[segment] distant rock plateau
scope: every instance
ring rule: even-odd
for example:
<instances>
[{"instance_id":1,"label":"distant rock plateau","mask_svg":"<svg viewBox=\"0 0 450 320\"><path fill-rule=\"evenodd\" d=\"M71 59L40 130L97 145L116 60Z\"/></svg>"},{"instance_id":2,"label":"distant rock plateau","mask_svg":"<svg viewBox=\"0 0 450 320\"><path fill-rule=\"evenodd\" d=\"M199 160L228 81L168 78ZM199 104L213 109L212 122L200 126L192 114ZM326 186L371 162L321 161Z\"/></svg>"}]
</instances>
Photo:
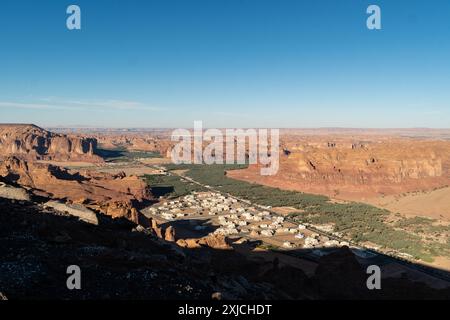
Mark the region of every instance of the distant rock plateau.
<instances>
[{"instance_id":1,"label":"distant rock plateau","mask_svg":"<svg viewBox=\"0 0 450 320\"><path fill-rule=\"evenodd\" d=\"M28 160L68 161L103 162L102 158L95 154L97 146L97 139L90 138L78 137L61 134L56 134L31 124L0 124L0 157L11 156L16 156Z\"/></svg>"}]
</instances>

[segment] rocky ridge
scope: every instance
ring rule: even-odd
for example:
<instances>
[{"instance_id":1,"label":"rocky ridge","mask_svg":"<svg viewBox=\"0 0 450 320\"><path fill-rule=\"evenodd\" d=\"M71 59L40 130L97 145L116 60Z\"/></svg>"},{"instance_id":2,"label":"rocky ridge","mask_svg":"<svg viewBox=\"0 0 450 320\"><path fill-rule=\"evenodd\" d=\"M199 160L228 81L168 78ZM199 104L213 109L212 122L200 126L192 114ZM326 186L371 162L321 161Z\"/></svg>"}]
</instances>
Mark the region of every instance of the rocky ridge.
<instances>
[{"instance_id":1,"label":"rocky ridge","mask_svg":"<svg viewBox=\"0 0 450 320\"><path fill-rule=\"evenodd\" d=\"M248 170L229 171L230 177L252 181L276 187L326 195L350 200L381 195L399 194L407 192L430 190L450 185L450 141L439 140L385 139L346 137L283 137L280 152L280 169L276 175L264 177L258 174L261 169L257 166L250 166Z\"/></svg>"},{"instance_id":2,"label":"rocky ridge","mask_svg":"<svg viewBox=\"0 0 450 320\"><path fill-rule=\"evenodd\" d=\"M137 207L141 204L152 199L150 190L146 183L136 176L127 176L123 173L111 174L86 171L73 173L65 169L51 165L33 162L29 162L13 156L4 159L0 164L0 177L5 182L22 186L29 189L34 195L62 201L71 204L81 204L112 217L125 217L133 221L137 222L139 218Z\"/></svg>"},{"instance_id":3,"label":"rocky ridge","mask_svg":"<svg viewBox=\"0 0 450 320\"><path fill-rule=\"evenodd\" d=\"M102 158L96 155L97 141L92 138L78 137L52 133L37 126L30 124L0 124L0 153L1 157L10 156L16 156L24 159L31 160L66 161L76 161L103 162Z\"/></svg>"}]
</instances>

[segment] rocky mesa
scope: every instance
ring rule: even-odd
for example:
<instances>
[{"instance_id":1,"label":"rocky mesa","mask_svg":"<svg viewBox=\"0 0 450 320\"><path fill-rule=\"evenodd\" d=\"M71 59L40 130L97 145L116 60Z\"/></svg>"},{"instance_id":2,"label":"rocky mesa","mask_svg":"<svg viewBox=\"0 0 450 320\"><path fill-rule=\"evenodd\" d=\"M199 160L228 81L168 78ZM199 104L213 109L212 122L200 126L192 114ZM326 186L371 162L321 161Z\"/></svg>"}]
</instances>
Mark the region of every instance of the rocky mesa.
<instances>
[{"instance_id":1,"label":"rocky mesa","mask_svg":"<svg viewBox=\"0 0 450 320\"><path fill-rule=\"evenodd\" d=\"M95 154L97 143L96 139L90 138L78 137L52 133L37 126L32 124L0 124L0 157L11 156L16 156L28 160L76 161L103 162L102 158Z\"/></svg>"},{"instance_id":2,"label":"rocky mesa","mask_svg":"<svg viewBox=\"0 0 450 320\"><path fill-rule=\"evenodd\" d=\"M280 169L276 176L263 177L259 175L259 168L252 166L248 169L228 172L230 177L264 184L277 187L321 194L351 200L382 195L398 194L444 187L450 185L450 142L443 140L430 140L382 138L366 137L358 139L353 137L313 137L302 138L283 137L280 159Z\"/></svg>"}]
</instances>

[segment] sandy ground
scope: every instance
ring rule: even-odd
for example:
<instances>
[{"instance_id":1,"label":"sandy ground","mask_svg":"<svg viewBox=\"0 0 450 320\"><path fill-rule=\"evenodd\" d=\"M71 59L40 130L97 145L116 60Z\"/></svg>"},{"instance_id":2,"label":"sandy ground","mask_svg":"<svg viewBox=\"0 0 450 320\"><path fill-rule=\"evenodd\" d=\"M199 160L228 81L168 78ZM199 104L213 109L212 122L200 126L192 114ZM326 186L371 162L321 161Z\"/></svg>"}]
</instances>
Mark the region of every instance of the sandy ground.
<instances>
[{"instance_id":1,"label":"sandy ground","mask_svg":"<svg viewBox=\"0 0 450 320\"><path fill-rule=\"evenodd\" d=\"M434 268L437 268L443 270L450 271L450 257L435 257L433 262L431 263L423 263Z\"/></svg>"},{"instance_id":2,"label":"sandy ground","mask_svg":"<svg viewBox=\"0 0 450 320\"><path fill-rule=\"evenodd\" d=\"M91 162L71 161L57 162L59 161L48 161L40 160L35 162L40 163L46 164L63 167L67 168L78 167L82 168L97 167L101 166L103 164L95 164Z\"/></svg>"},{"instance_id":3,"label":"sandy ground","mask_svg":"<svg viewBox=\"0 0 450 320\"><path fill-rule=\"evenodd\" d=\"M48 164L62 167L76 171L85 169L94 170L100 172L114 174L118 173L123 172L128 176L134 175L138 176L160 174L159 170L144 165L123 163L124 164L96 164L85 162L74 162L66 161L68 162L45 161L37 161L40 163Z\"/></svg>"},{"instance_id":4,"label":"sandy ground","mask_svg":"<svg viewBox=\"0 0 450 320\"><path fill-rule=\"evenodd\" d=\"M289 215L291 213L296 213L301 212L304 210L293 208L295 207L273 207L272 210L278 214L285 216Z\"/></svg>"},{"instance_id":5,"label":"sandy ground","mask_svg":"<svg viewBox=\"0 0 450 320\"><path fill-rule=\"evenodd\" d=\"M101 167L96 169L96 171L107 173L116 174L120 172L124 172L128 176L132 175L141 176L146 174L151 175L159 174L159 170L149 167L138 165L132 165L128 166L106 167Z\"/></svg>"},{"instance_id":6,"label":"sandy ground","mask_svg":"<svg viewBox=\"0 0 450 320\"><path fill-rule=\"evenodd\" d=\"M168 158L141 158L143 159L138 159L140 160L138 161L148 165L168 164L174 163L172 161L172 159Z\"/></svg>"},{"instance_id":7,"label":"sandy ground","mask_svg":"<svg viewBox=\"0 0 450 320\"><path fill-rule=\"evenodd\" d=\"M28 194L24 189L20 188L13 187L0 182L0 197L8 199L17 200L23 200L28 201L30 200L30 196Z\"/></svg>"},{"instance_id":8,"label":"sandy ground","mask_svg":"<svg viewBox=\"0 0 450 320\"><path fill-rule=\"evenodd\" d=\"M450 221L450 187L427 192L414 193L398 196L387 196L368 199L367 202L376 206L388 209L389 211L401 213L408 216L424 216L440 220Z\"/></svg>"},{"instance_id":9,"label":"sandy ground","mask_svg":"<svg viewBox=\"0 0 450 320\"><path fill-rule=\"evenodd\" d=\"M189 171L190 170L173 170L172 172L175 174L179 175L184 176L185 173Z\"/></svg>"}]
</instances>

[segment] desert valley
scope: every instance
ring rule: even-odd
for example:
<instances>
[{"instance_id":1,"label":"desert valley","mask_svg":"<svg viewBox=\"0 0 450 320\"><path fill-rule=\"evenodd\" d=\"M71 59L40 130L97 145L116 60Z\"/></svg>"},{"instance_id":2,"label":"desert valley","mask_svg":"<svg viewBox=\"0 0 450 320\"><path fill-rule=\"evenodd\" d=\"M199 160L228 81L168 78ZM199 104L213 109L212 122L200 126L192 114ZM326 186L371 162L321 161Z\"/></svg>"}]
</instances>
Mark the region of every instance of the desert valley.
<instances>
[{"instance_id":1,"label":"desert valley","mask_svg":"<svg viewBox=\"0 0 450 320\"><path fill-rule=\"evenodd\" d=\"M0 192L1 210L0 237L2 241L0 268L0 292L9 297L122 298L199 298L228 299L263 298L267 299L330 298L394 298L450 298L450 130L426 129L395 130L331 129L283 129L280 138L280 170L275 176L260 176L258 165L174 165L169 157L174 144L170 137L171 129L42 128L29 124L1 124L0 129ZM68 292L53 285L64 277L63 267L71 264L81 265L87 273L89 290L81 292ZM366 291L365 266L379 264L383 271L383 288L382 292Z\"/></svg>"},{"instance_id":2,"label":"desert valley","mask_svg":"<svg viewBox=\"0 0 450 320\"><path fill-rule=\"evenodd\" d=\"M313 316L373 316L375 311L394 316L379 304L385 299L403 318L419 309L437 311L415 301L438 300L446 309L450 296L450 125L450 1L373 1L240 0L100 1L2 0L0 7L0 277L0 308L11 305L13 314L45 308L45 316L80 312L80 318L90 314L77 304L99 310L103 318L108 312L130 318L133 312L184 319L253 318L263 319L303 317L308 308ZM415 300L409 306L399 300Z\"/></svg>"}]
</instances>

